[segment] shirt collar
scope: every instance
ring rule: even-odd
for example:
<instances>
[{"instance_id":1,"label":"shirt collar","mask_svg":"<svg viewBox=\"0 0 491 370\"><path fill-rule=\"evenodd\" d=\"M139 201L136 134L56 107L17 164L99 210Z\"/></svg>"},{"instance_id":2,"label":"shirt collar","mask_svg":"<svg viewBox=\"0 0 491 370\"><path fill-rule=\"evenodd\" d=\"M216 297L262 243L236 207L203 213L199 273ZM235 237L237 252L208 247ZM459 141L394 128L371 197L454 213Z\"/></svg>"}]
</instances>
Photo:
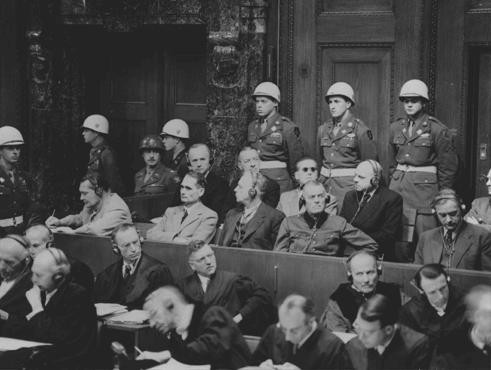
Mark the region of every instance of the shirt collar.
<instances>
[{"instance_id":1,"label":"shirt collar","mask_svg":"<svg viewBox=\"0 0 491 370\"><path fill-rule=\"evenodd\" d=\"M298 348L299 348L310 338L317 328L318 325L316 321L313 321L313 323L312 327L310 331L298 344Z\"/></svg>"},{"instance_id":2,"label":"shirt collar","mask_svg":"<svg viewBox=\"0 0 491 370\"><path fill-rule=\"evenodd\" d=\"M391 337L383 344L379 345L375 348L380 355L382 355L390 344L394 338L398 328L397 324L394 325L394 330Z\"/></svg>"},{"instance_id":3,"label":"shirt collar","mask_svg":"<svg viewBox=\"0 0 491 370\"><path fill-rule=\"evenodd\" d=\"M140 253L140 257L136 260L131 263L129 263L123 260L123 264L122 269L123 274L124 274L125 268L126 266L130 266L130 275L133 275L134 271L135 271L138 264L141 258L141 254Z\"/></svg>"},{"instance_id":4,"label":"shirt collar","mask_svg":"<svg viewBox=\"0 0 491 370\"><path fill-rule=\"evenodd\" d=\"M184 211L185 209L188 213L189 214L191 210L195 208L200 203L202 202L199 201L195 203L190 206L183 205Z\"/></svg>"},{"instance_id":5,"label":"shirt collar","mask_svg":"<svg viewBox=\"0 0 491 370\"><path fill-rule=\"evenodd\" d=\"M47 305L51 298L54 296L58 289L57 288L55 289L48 293L49 292L46 292L46 296L45 305Z\"/></svg>"}]
</instances>

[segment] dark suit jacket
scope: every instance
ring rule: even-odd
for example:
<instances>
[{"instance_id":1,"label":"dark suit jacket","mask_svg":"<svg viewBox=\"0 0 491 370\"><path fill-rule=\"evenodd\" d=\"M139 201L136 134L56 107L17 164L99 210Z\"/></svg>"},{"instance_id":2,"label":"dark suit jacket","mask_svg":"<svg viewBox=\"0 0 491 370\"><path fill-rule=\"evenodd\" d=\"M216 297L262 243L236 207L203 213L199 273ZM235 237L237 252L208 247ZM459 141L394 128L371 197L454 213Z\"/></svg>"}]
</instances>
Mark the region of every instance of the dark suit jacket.
<instances>
[{"instance_id":1,"label":"dark suit jacket","mask_svg":"<svg viewBox=\"0 0 491 370\"><path fill-rule=\"evenodd\" d=\"M227 211L233 207L235 200L232 192L226 180L211 172L206 176L206 185L204 194L201 198L201 201L204 205L213 210L218 214L218 225L222 223Z\"/></svg>"},{"instance_id":2,"label":"dark suit jacket","mask_svg":"<svg viewBox=\"0 0 491 370\"><path fill-rule=\"evenodd\" d=\"M253 364L259 365L268 359L272 360L273 364L278 365L287 362L292 363L303 370L332 369L351 369L352 367L348 354L342 341L328 330L317 328L312 334L294 354L292 343L286 341L285 336L279 326L275 324L269 327L260 342L253 355Z\"/></svg>"},{"instance_id":3,"label":"dark suit jacket","mask_svg":"<svg viewBox=\"0 0 491 370\"><path fill-rule=\"evenodd\" d=\"M281 222L285 217L283 213L263 203L262 203L250 221L246 224L241 248L272 250L274 246ZM227 212L222 231L221 231L217 244L223 246L230 246L233 239L235 228L241 217L243 212L242 208L235 208Z\"/></svg>"},{"instance_id":4,"label":"dark suit jacket","mask_svg":"<svg viewBox=\"0 0 491 370\"><path fill-rule=\"evenodd\" d=\"M385 187L379 187L368 202L358 213L353 220L359 206L359 200L362 196L358 194L355 190L349 191L345 196L341 210L339 215L345 218L349 223L363 231L375 240L379 245L379 252L384 254L385 258L392 261L395 259L394 248L394 243L401 238L402 226L402 219L403 201L400 194Z\"/></svg>"},{"instance_id":5,"label":"dark suit jacket","mask_svg":"<svg viewBox=\"0 0 491 370\"><path fill-rule=\"evenodd\" d=\"M367 350L362 343L357 337L349 341L346 346L355 370L381 370L426 369L428 368L431 355L428 338L424 335L402 325L400 326L391 342L380 357L375 349Z\"/></svg>"},{"instance_id":6,"label":"dark suit jacket","mask_svg":"<svg viewBox=\"0 0 491 370\"><path fill-rule=\"evenodd\" d=\"M477 225L470 224L463 220L454 245L455 251L451 263L451 267L463 269L491 271L491 234L485 229ZM424 232L421 235L416 250L414 262L418 264L439 263L443 252L443 244L442 227L438 227Z\"/></svg>"},{"instance_id":7,"label":"dark suit jacket","mask_svg":"<svg viewBox=\"0 0 491 370\"><path fill-rule=\"evenodd\" d=\"M267 290L261 287L250 278L226 271L217 271L211 278L207 288L206 293L204 293L199 278L196 273L191 274L183 278L179 284L184 294L191 302L202 305L206 308L213 306L223 306L233 317L239 313L243 316L243 320L239 323L239 327L244 334L255 335L262 335L267 326L276 321L276 309L273 303L271 296Z\"/></svg>"},{"instance_id":8,"label":"dark suit jacket","mask_svg":"<svg viewBox=\"0 0 491 370\"><path fill-rule=\"evenodd\" d=\"M195 305L192 317L191 322L188 328L188 335L185 341L173 329L169 334L169 349L173 358L181 362L189 364L210 364L212 369L237 369L245 366L249 364L251 360L251 355L248 347L237 326L234 322L231 316L224 308L217 306L213 306L205 310L198 305Z\"/></svg>"},{"instance_id":9,"label":"dark suit jacket","mask_svg":"<svg viewBox=\"0 0 491 370\"><path fill-rule=\"evenodd\" d=\"M49 363L48 369L75 369L82 368L88 364L96 341L97 325L97 319L94 304L88 292L82 287L76 284L65 282L60 285L58 289L48 302L44 310L27 320L24 315L11 315L5 324L4 334L7 336L42 342L52 343L53 347L45 349L43 358Z\"/></svg>"},{"instance_id":10,"label":"dark suit jacket","mask_svg":"<svg viewBox=\"0 0 491 370\"><path fill-rule=\"evenodd\" d=\"M79 260L70 258L69 259L71 267L70 270L71 281L83 287L92 295L94 287L94 275L92 271L88 265Z\"/></svg>"},{"instance_id":11,"label":"dark suit jacket","mask_svg":"<svg viewBox=\"0 0 491 370\"><path fill-rule=\"evenodd\" d=\"M143 253L142 254L138 266L128 282L124 294L121 295L120 285L122 282L122 269L123 261L121 257L116 263L109 266L97 276L94 288L94 296L95 302L111 302L126 305L131 309L138 308L140 310L147 295L158 287L166 285L173 284L173 278L169 269L165 264Z\"/></svg>"},{"instance_id":12,"label":"dark suit jacket","mask_svg":"<svg viewBox=\"0 0 491 370\"><path fill-rule=\"evenodd\" d=\"M30 269L27 269L17 280L11 288L4 296L0 298L0 309L5 311L10 314L16 314L21 316L25 316L27 314L31 311L31 307L25 296L26 291L32 288L31 273ZM2 333L3 323L0 319L0 335L4 335Z\"/></svg>"},{"instance_id":13,"label":"dark suit jacket","mask_svg":"<svg viewBox=\"0 0 491 370\"><path fill-rule=\"evenodd\" d=\"M265 187L263 194L261 196L261 200L266 204L273 208L277 207L280 197L280 187L278 183L274 180L267 177L265 177L265 183L264 187ZM237 185L240 179L240 175L239 178L235 178L231 183L230 187L232 192L233 192ZM238 207L240 205L235 201L235 207Z\"/></svg>"}]
</instances>

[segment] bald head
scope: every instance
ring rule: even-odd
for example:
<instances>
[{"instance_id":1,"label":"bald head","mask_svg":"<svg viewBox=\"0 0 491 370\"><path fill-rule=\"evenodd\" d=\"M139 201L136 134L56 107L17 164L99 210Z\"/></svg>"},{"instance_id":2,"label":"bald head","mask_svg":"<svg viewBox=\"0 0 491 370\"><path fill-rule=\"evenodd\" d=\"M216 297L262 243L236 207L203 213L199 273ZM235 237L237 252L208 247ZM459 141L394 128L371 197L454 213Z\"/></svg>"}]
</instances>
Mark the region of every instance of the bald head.
<instances>
[{"instance_id":1,"label":"bald head","mask_svg":"<svg viewBox=\"0 0 491 370\"><path fill-rule=\"evenodd\" d=\"M48 249L44 249L37 254L32 265L32 282L42 290L50 292L58 287L58 286L70 272L70 265L64 252L56 248L52 248ZM55 275L63 277L56 280Z\"/></svg>"},{"instance_id":2,"label":"bald head","mask_svg":"<svg viewBox=\"0 0 491 370\"><path fill-rule=\"evenodd\" d=\"M23 240L21 236L17 235L0 239L0 277L4 280L11 280L16 278L25 271L26 268L30 261L28 251L24 245L18 240Z\"/></svg>"},{"instance_id":3,"label":"bald head","mask_svg":"<svg viewBox=\"0 0 491 370\"><path fill-rule=\"evenodd\" d=\"M143 309L148 312L150 326L157 329L162 333L165 333L174 328L178 328L187 320L183 320L183 318L188 312L189 319L191 316L187 302L180 290L171 286L165 286L156 290L148 296L144 305Z\"/></svg>"},{"instance_id":4,"label":"bald head","mask_svg":"<svg viewBox=\"0 0 491 370\"><path fill-rule=\"evenodd\" d=\"M25 237L29 243L29 253L33 259L38 253L47 247L48 242L53 242L53 236L51 232L47 226L39 224L41 225L35 225L28 228L25 233Z\"/></svg>"}]
</instances>

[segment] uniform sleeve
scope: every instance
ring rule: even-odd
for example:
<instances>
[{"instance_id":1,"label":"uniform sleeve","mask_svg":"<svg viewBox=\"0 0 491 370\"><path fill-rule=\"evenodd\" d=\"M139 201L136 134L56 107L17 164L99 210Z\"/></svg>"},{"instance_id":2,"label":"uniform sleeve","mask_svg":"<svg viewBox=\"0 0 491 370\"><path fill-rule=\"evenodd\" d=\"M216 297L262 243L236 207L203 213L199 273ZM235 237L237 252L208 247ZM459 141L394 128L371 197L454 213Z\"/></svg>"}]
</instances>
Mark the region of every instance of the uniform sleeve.
<instances>
[{"instance_id":1,"label":"uniform sleeve","mask_svg":"<svg viewBox=\"0 0 491 370\"><path fill-rule=\"evenodd\" d=\"M356 249L364 249L372 251L377 253L378 248L378 244L370 237L362 231L357 228L346 222L342 231L342 237L345 242Z\"/></svg>"},{"instance_id":2,"label":"uniform sleeve","mask_svg":"<svg viewBox=\"0 0 491 370\"><path fill-rule=\"evenodd\" d=\"M324 312L321 317L320 321L321 325L331 331L347 332L354 332L350 321L343 315L341 310L337 302L331 299L329 299L327 306Z\"/></svg>"},{"instance_id":3,"label":"uniform sleeve","mask_svg":"<svg viewBox=\"0 0 491 370\"><path fill-rule=\"evenodd\" d=\"M276 325L272 325L267 328L253 354L252 359L252 365L259 365L263 362L269 359L273 360L272 349L271 347L274 346L275 338L275 333Z\"/></svg>"},{"instance_id":4,"label":"uniform sleeve","mask_svg":"<svg viewBox=\"0 0 491 370\"><path fill-rule=\"evenodd\" d=\"M471 208L467 214L465 215L464 220L468 221L467 220L468 217L472 217L476 219L477 220L479 220L483 218L479 211L479 201L478 199L474 199L472 202Z\"/></svg>"},{"instance_id":5,"label":"uniform sleeve","mask_svg":"<svg viewBox=\"0 0 491 370\"><path fill-rule=\"evenodd\" d=\"M298 160L304 156L304 149L301 135L298 126L291 124L285 131L285 140L288 153L288 169L291 176L295 171L295 166Z\"/></svg>"},{"instance_id":6,"label":"uniform sleeve","mask_svg":"<svg viewBox=\"0 0 491 370\"><path fill-rule=\"evenodd\" d=\"M363 161L370 159L378 161L377 147L376 143L373 139L373 135L370 129L365 126L361 126L358 134L360 158L362 162Z\"/></svg>"},{"instance_id":7,"label":"uniform sleeve","mask_svg":"<svg viewBox=\"0 0 491 370\"><path fill-rule=\"evenodd\" d=\"M237 290L240 300L243 304L239 311L241 315L245 318L258 312L262 312L269 308L265 306L272 306L272 300L267 290L260 286L255 282L251 279L245 276L238 276L236 283L237 285Z\"/></svg>"},{"instance_id":8,"label":"uniform sleeve","mask_svg":"<svg viewBox=\"0 0 491 370\"><path fill-rule=\"evenodd\" d=\"M438 178L439 188L453 188L458 170L458 159L453 142L453 140L448 130L449 129L444 129L436 136L435 149L437 154L438 162L437 168L438 170Z\"/></svg>"},{"instance_id":9,"label":"uniform sleeve","mask_svg":"<svg viewBox=\"0 0 491 370\"><path fill-rule=\"evenodd\" d=\"M276 251L288 252L289 250L290 244L289 246L290 240L290 231L288 225L287 218L284 218L280 226L274 249Z\"/></svg>"}]
</instances>

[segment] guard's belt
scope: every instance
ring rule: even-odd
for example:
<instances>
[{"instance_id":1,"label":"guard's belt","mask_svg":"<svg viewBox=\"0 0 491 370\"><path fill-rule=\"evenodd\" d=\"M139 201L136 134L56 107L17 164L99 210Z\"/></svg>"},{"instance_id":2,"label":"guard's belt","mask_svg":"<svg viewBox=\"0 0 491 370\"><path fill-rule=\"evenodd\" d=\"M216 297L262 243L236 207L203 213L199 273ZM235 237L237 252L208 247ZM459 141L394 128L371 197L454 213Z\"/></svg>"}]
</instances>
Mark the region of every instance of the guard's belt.
<instances>
[{"instance_id":1,"label":"guard's belt","mask_svg":"<svg viewBox=\"0 0 491 370\"><path fill-rule=\"evenodd\" d=\"M349 177L347 176L353 177L355 174L355 168L336 168L332 169L322 166L320 173L323 176L327 178L332 177Z\"/></svg>"},{"instance_id":2,"label":"guard's belt","mask_svg":"<svg viewBox=\"0 0 491 370\"><path fill-rule=\"evenodd\" d=\"M16 226L23 223L23 215L19 216L4 219L0 219L0 227L9 227Z\"/></svg>"},{"instance_id":3,"label":"guard's belt","mask_svg":"<svg viewBox=\"0 0 491 370\"><path fill-rule=\"evenodd\" d=\"M405 172L421 172L432 173L436 174L437 170L436 166L415 166L404 164L398 164L396 168L398 170Z\"/></svg>"},{"instance_id":4,"label":"guard's belt","mask_svg":"<svg viewBox=\"0 0 491 370\"><path fill-rule=\"evenodd\" d=\"M261 159L260 164L260 169L267 169L282 168L286 168L287 166L288 165L284 162L273 160L275 161L262 161Z\"/></svg>"}]
</instances>

